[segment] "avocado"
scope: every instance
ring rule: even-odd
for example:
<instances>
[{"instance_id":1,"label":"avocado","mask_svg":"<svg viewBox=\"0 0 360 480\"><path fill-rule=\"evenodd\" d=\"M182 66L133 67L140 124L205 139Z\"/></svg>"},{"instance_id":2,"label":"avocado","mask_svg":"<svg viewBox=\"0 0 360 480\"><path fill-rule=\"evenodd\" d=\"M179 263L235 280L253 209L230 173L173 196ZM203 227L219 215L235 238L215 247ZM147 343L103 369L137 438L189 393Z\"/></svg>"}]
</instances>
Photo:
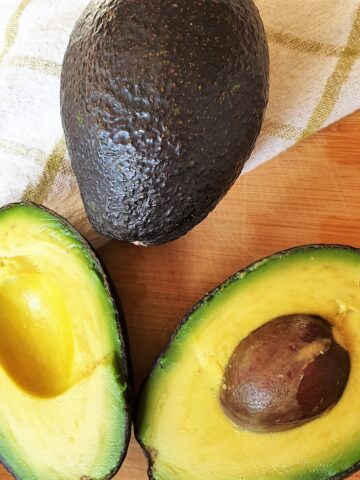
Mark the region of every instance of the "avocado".
<instances>
[{"instance_id":1,"label":"avocado","mask_svg":"<svg viewBox=\"0 0 360 480\"><path fill-rule=\"evenodd\" d=\"M89 4L73 30L63 63L61 81L61 110L66 142L88 217L97 231L111 237L139 244L159 244L179 238L206 217L236 180L251 152L260 129L268 96L268 82L269 64L266 37L258 11L251 0L151 0L96 0Z\"/></svg>"},{"instance_id":2,"label":"avocado","mask_svg":"<svg viewBox=\"0 0 360 480\"><path fill-rule=\"evenodd\" d=\"M309 245L278 253L257 262L234 275L199 302L179 326L165 351L156 362L141 392L135 423L136 434L149 459L149 477L154 480L322 480L345 478L360 468L360 415L358 405L360 386L360 250L338 245Z\"/></svg>"},{"instance_id":3,"label":"avocado","mask_svg":"<svg viewBox=\"0 0 360 480\"><path fill-rule=\"evenodd\" d=\"M8 205L0 210L0 389L1 393L0 414L0 461L19 480L109 480L118 469L126 452L130 434L128 368L123 334L118 322L119 318L104 272L94 254L81 236L63 219L46 209L32 204L22 203Z\"/></svg>"}]
</instances>

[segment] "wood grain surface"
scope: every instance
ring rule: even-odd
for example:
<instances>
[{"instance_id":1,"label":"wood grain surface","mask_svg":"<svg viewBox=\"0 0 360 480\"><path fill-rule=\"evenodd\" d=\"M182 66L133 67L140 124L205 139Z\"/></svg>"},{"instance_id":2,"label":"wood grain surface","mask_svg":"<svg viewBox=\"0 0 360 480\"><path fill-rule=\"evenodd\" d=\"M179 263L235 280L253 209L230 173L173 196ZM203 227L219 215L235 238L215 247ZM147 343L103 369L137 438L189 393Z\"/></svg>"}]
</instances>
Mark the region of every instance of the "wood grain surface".
<instances>
[{"instance_id":1,"label":"wood grain surface","mask_svg":"<svg viewBox=\"0 0 360 480\"><path fill-rule=\"evenodd\" d=\"M117 242L111 242L101 248L100 252L121 297L127 322L135 376L136 388L142 382L155 358L164 346L176 325L197 300L237 270L256 260L281 249L308 243L344 243L360 247L360 111L309 138L273 160L240 178L224 199L205 221L184 237L172 243L157 247L137 247ZM115 478L121 480L146 480L146 464L140 449L133 440L123 467Z\"/></svg>"},{"instance_id":2,"label":"wood grain surface","mask_svg":"<svg viewBox=\"0 0 360 480\"><path fill-rule=\"evenodd\" d=\"M360 111L306 140L264 165L240 178L225 198L204 222L184 237L172 243L158 247L137 247L113 241L102 247L99 252L121 297L127 322L136 384L137 389L156 357L166 343L175 326L198 299L230 275L251 262L279 250L293 246L310 243L344 243L360 247ZM139 447L132 440L127 458L121 470L115 478L121 480L146 480L146 463ZM1 470L0 480L11 479L10 475ZM350 478L360 478L359 474Z\"/></svg>"}]
</instances>

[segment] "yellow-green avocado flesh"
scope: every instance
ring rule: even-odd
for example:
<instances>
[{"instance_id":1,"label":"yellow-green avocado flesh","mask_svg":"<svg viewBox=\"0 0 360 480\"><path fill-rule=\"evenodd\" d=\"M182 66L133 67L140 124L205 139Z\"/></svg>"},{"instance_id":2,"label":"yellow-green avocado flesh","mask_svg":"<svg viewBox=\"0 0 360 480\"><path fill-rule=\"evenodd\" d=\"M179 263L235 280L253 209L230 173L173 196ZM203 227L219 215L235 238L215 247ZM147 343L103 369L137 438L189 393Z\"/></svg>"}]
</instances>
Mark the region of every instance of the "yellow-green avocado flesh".
<instances>
[{"instance_id":1,"label":"yellow-green avocado flesh","mask_svg":"<svg viewBox=\"0 0 360 480\"><path fill-rule=\"evenodd\" d=\"M123 336L118 325L117 313L103 272L96 258L80 235L62 219L49 211L31 204L12 204L0 210L0 453L2 463L20 480L102 480L110 478L118 469L127 449L129 430L127 367Z\"/></svg>"},{"instance_id":2,"label":"yellow-green avocado flesh","mask_svg":"<svg viewBox=\"0 0 360 480\"><path fill-rule=\"evenodd\" d=\"M198 303L175 333L167 349L157 361L144 387L140 400L136 423L137 438L145 449L150 463L149 476L155 480L321 480L344 478L357 469L360 458L360 282L360 251L348 247L319 245L301 247L276 254L256 263L235 275ZM250 432L233 423L225 414L219 400L224 371L237 345L253 331L275 318L297 313L303 313L321 316L333 325L334 336L349 352L351 364L350 376L344 392L339 401L331 410L301 426L283 432L269 433Z\"/></svg>"}]
</instances>

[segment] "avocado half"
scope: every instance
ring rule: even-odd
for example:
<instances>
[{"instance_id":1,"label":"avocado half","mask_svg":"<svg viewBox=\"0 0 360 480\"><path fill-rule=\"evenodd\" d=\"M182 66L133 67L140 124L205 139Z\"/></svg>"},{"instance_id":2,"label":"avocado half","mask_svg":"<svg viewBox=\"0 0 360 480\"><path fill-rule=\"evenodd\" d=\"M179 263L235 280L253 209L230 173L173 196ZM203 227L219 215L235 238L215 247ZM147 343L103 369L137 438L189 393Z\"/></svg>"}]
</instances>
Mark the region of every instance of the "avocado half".
<instances>
[{"instance_id":1,"label":"avocado half","mask_svg":"<svg viewBox=\"0 0 360 480\"><path fill-rule=\"evenodd\" d=\"M110 479L120 467L128 446L130 431L129 390L127 359L123 333L119 323L119 317L103 269L89 246L76 230L63 219L45 208L26 203L7 205L0 210L0 389L0 458L5 467L20 480L99 480Z\"/></svg>"},{"instance_id":2,"label":"avocado half","mask_svg":"<svg viewBox=\"0 0 360 480\"><path fill-rule=\"evenodd\" d=\"M149 461L149 477L154 480L264 480L338 480L346 477L360 468L360 415L358 406L360 387L360 250L344 246L330 245L309 245L278 253L257 262L237 273L201 300L183 321L172 337L168 347L156 362L141 393L135 426L138 440L144 448ZM287 344L285 349L294 350L300 361L312 354L321 367L317 373L311 360L300 380L310 372L310 388L305 395L315 395L322 376L316 376L324 365L332 336L330 352L335 352L330 360L331 370L327 372L325 389L333 379L339 366L333 359L344 359L347 378L336 401L321 414L283 431L253 431L233 421L222 404L221 399L227 391L224 381L238 360L236 375L240 375L248 354L256 350L256 339L249 350L249 340L261 337L265 331L274 328L289 320L303 329L303 316L311 320L315 342L306 344L300 352L296 352L295 343ZM267 395L266 388L273 393L277 380L273 375L264 390L246 391L246 387L255 384L248 380L248 385L240 382L242 394L253 399L248 420L252 421L271 396ZM280 348L265 363L258 348L258 360L263 369L272 368L283 354ZM279 329L268 345L264 344L263 355L279 338ZM250 371L253 378L261 376L256 363ZM234 400L242 403L241 395Z\"/></svg>"},{"instance_id":3,"label":"avocado half","mask_svg":"<svg viewBox=\"0 0 360 480\"><path fill-rule=\"evenodd\" d=\"M114 238L140 244L160 244L180 237L205 218L221 199L239 175L253 148L261 126L268 97L269 58L265 32L257 9L251 0L96 0L89 4L73 30L63 62L61 80L61 111L66 143L88 217L97 231Z\"/></svg>"}]
</instances>

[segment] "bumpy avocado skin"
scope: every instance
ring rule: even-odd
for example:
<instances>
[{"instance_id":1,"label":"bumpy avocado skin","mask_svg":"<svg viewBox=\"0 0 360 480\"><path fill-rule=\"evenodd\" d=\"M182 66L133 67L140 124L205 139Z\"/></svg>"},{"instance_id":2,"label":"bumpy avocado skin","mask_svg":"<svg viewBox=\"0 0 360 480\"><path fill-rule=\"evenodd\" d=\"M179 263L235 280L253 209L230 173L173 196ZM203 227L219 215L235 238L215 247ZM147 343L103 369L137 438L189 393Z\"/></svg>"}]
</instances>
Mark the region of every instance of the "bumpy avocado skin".
<instances>
[{"instance_id":1,"label":"bumpy avocado skin","mask_svg":"<svg viewBox=\"0 0 360 480\"><path fill-rule=\"evenodd\" d=\"M268 52L266 38L259 14L251 0L154 0L150 3L143 0L98 0L90 3L74 28L63 63L61 86L62 119L69 153L89 219L97 231L114 238L146 244L160 244L180 237L202 220L216 205L236 179L251 152L260 129L268 97Z\"/></svg>"},{"instance_id":2,"label":"bumpy avocado skin","mask_svg":"<svg viewBox=\"0 0 360 480\"><path fill-rule=\"evenodd\" d=\"M195 312L205 305L209 303L227 287L233 283L249 275L260 267L274 260L284 258L300 252L313 251L326 249L331 250L335 253L338 251L348 251L360 256L360 249L348 245L338 244L309 244L293 247L288 249L282 250L258 260L235 273L199 300L184 316L172 334L169 340L160 354L153 364L140 389L136 402L134 421L134 434L136 439L139 444L148 463L148 468L147 473L149 480L157 480L153 467L154 463L153 452L148 449L144 442L141 431L143 414L146 407L145 403L146 391L148 387L148 383L153 375L156 375L156 370L160 367L161 370L166 369L167 363L167 357L172 345L176 340ZM324 477L324 480L343 480L360 471L360 460L349 468L330 476Z\"/></svg>"},{"instance_id":3,"label":"bumpy avocado skin","mask_svg":"<svg viewBox=\"0 0 360 480\"><path fill-rule=\"evenodd\" d=\"M127 330L120 299L115 288L110 279L105 267L91 246L78 230L63 217L45 206L30 202L19 202L5 205L0 208L0 213L13 209L35 210L42 211L51 216L58 222L58 226L61 234L67 235L79 243L81 249L87 257L93 269L99 277L111 303L115 316L118 336L121 344L122 355L116 358L114 365L118 377L117 381L123 386L122 394L124 397L126 408L124 411L125 434L124 443L121 450L118 453L117 465L103 478L106 480L113 478L119 470L127 454L131 436L131 431L133 407L133 375ZM16 480L21 480L8 460L2 449L0 450L0 463Z\"/></svg>"}]
</instances>

